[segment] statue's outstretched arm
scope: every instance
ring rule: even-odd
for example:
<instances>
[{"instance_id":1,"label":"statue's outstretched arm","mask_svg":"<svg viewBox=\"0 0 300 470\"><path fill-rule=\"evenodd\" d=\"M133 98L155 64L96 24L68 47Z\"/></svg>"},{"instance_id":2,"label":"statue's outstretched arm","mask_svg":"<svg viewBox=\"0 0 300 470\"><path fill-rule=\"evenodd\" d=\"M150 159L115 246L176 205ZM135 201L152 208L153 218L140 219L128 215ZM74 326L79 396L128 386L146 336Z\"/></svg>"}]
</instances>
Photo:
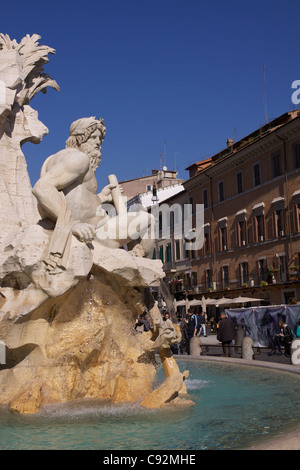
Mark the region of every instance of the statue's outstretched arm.
<instances>
[{"instance_id":1,"label":"statue's outstretched arm","mask_svg":"<svg viewBox=\"0 0 300 470\"><path fill-rule=\"evenodd\" d=\"M112 202L112 195L111 193L112 189L116 188L116 185L114 184L109 184L105 186L98 195L99 201L101 204L105 202Z\"/></svg>"}]
</instances>

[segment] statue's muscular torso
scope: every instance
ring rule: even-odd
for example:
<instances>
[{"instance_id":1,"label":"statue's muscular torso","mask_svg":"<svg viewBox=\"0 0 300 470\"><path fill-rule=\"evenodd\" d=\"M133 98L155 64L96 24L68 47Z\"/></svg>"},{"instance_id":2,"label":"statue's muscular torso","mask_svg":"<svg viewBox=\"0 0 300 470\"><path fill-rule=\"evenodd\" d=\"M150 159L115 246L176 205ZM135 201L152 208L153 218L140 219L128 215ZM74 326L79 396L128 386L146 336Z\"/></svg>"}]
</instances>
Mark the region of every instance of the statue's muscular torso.
<instances>
[{"instance_id":1,"label":"statue's muscular torso","mask_svg":"<svg viewBox=\"0 0 300 470\"><path fill-rule=\"evenodd\" d=\"M96 211L101 202L97 194L97 182L93 170L91 169L89 157L85 154L74 148L67 148L51 156L45 161L41 171L41 177L38 183L42 190L43 182L45 187L52 185L58 190L65 194L68 206L70 208L73 218L81 222L89 223L95 226L103 218L96 215ZM47 211L47 202L50 209L48 213L52 219L54 211L54 219L58 215L56 211L51 210L49 204L51 200L43 200L39 197L40 202L42 202L43 209Z\"/></svg>"}]
</instances>

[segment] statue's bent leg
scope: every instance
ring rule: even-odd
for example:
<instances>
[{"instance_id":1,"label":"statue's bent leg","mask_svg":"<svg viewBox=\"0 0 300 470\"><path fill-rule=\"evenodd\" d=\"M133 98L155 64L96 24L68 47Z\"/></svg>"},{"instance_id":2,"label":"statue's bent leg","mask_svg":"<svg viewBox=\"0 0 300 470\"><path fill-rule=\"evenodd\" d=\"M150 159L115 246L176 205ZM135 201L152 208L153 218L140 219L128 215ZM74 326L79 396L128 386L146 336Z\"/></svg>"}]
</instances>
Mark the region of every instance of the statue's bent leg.
<instances>
[{"instance_id":1,"label":"statue's bent leg","mask_svg":"<svg viewBox=\"0 0 300 470\"><path fill-rule=\"evenodd\" d=\"M103 246L113 248L119 248L126 245L130 251L134 249L139 245L144 256L152 256L154 244L154 218L150 213L140 211L142 212L128 212L109 219L104 225L97 227L96 234L96 238Z\"/></svg>"},{"instance_id":2,"label":"statue's bent leg","mask_svg":"<svg viewBox=\"0 0 300 470\"><path fill-rule=\"evenodd\" d=\"M128 244L128 250L137 250L139 247L143 253L143 256L151 258L153 254L154 245L155 239L155 232L154 228L155 220L152 214L145 212L140 212L136 213L132 213L133 215L129 225L129 232L131 240Z\"/></svg>"}]
</instances>

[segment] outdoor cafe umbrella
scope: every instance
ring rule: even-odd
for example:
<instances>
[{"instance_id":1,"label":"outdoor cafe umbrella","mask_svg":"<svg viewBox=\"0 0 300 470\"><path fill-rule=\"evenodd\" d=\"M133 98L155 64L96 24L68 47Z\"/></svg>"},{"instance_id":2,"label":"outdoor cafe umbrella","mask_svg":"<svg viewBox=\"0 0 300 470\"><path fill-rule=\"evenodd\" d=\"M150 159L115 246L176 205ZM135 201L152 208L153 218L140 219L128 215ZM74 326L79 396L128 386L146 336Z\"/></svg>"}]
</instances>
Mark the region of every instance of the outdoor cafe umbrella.
<instances>
[{"instance_id":1,"label":"outdoor cafe umbrella","mask_svg":"<svg viewBox=\"0 0 300 470\"><path fill-rule=\"evenodd\" d=\"M202 305L202 300L192 299L194 300L189 301L189 306L197 306Z\"/></svg>"},{"instance_id":2,"label":"outdoor cafe umbrella","mask_svg":"<svg viewBox=\"0 0 300 470\"><path fill-rule=\"evenodd\" d=\"M201 303L203 308L204 303L206 308L207 305L214 305L216 306L225 304L230 303L231 303L231 299L224 298L224 297L220 299L212 299L210 298L204 299L204 297L202 297L202 301Z\"/></svg>"},{"instance_id":3,"label":"outdoor cafe umbrella","mask_svg":"<svg viewBox=\"0 0 300 470\"><path fill-rule=\"evenodd\" d=\"M205 315L206 313L206 300L204 296L202 296L201 303L202 307L202 311L203 311Z\"/></svg>"},{"instance_id":4,"label":"outdoor cafe umbrella","mask_svg":"<svg viewBox=\"0 0 300 470\"><path fill-rule=\"evenodd\" d=\"M215 304L216 306L230 304L232 303L233 299L231 299L223 297L224 298L218 299L216 299Z\"/></svg>"},{"instance_id":5,"label":"outdoor cafe umbrella","mask_svg":"<svg viewBox=\"0 0 300 470\"><path fill-rule=\"evenodd\" d=\"M188 312L190 304L190 301L187 299L179 301L176 302L176 307L183 306L185 307L186 312Z\"/></svg>"},{"instance_id":6,"label":"outdoor cafe umbrella","mask_svg":"<svg viewBox=\"0 0 300 470\"><path fill-rule=\"evenodd\" d=\"M214 299L210 298L206 298L206 300L204 296L203 295L201 302L202 307L202 311L206 314L206 307L209 305L214 305L218 306L219 304L219 300Z\"/></svg>"},{"instance_id":7,"label":"outdoor cafe umbrella","mask_svg":"<svg viewBox=\"0 0 300 470\"><path fill-rule=\"evenodd\" d=\"M232 298L232 303L240 303L242 304L250 302L260 302L262 299L257 298L245 297L240 296L233 299Z\"/></svg>"}]
</instances>

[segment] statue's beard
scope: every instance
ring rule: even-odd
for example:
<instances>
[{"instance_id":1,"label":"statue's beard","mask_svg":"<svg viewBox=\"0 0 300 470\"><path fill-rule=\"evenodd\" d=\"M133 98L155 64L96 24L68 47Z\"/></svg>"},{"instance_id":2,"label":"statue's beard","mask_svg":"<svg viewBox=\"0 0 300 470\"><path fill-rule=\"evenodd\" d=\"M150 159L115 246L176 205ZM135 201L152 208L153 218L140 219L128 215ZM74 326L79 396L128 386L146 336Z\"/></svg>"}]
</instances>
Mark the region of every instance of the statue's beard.
<instances>
[{"instance_id":1,"label":"statue's beard","mask_svg":"<svg viewBox=\"0 0 300 470\"><path fill-rule=\"evenodd\" d=\"M89 142L86 142L77 147L78 149L79 150L84 153L89 157L90 163L90 169L91 167L94 173L95 173L101 161L101 148L96 148L92 146L91 146Z\"/></svg>"},{"instance_id":2,"label":"statue's beard","mask_svg":"<svg viewBox=\"0 0 300 470\"><path fill-rule=\"evenodd\" d=\"M101 161L101 155L97 154L98 155L90 155L90 166L94 173L95 173Z\"/></svg>"}]
</instances>

